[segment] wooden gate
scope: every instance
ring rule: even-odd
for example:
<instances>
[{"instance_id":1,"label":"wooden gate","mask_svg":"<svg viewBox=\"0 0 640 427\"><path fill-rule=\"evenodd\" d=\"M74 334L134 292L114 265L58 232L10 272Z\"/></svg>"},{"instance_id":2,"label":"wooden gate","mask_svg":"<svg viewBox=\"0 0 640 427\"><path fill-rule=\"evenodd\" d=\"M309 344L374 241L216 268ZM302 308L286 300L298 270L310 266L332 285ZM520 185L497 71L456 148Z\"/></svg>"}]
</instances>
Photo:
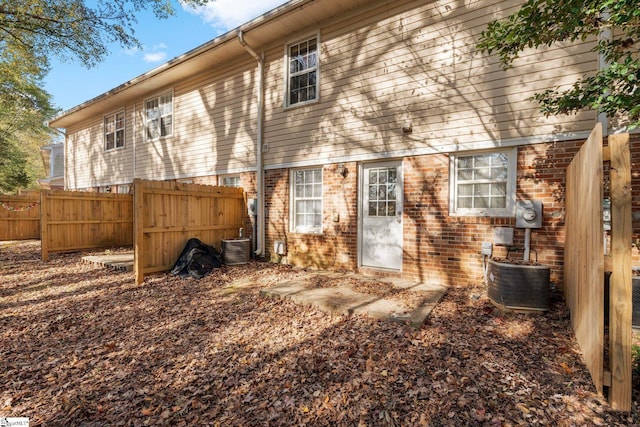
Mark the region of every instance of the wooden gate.
<instances>
[{"instance_id":1,"label":"wooden gate","mask_svg":"<svg viewBox=\"0 0 640 427\"><path fill-rule=\"evenodd\" d=\"M598 124L567 169L565 210L566 234L564 261L564 293L571 315L572 325L597 391L603 394L603 387L609 386L608 397L613 409L631 411L631 377L632 373L631 348L632 283L631 258L632 225L631 220L631 177L629 134L611 135L608 139L608 147L603 147L602 126ZM603 218L604 179L604 162L609 162L611 211L611 221L610 246L605 245ZM605 323L605 271L610 274L609 319ZM609 326L609 365L607 371L604 366L605 324Z\"/></svg>"},{"instance_id":2,"label":"wooden gate","mask_svg":"<svg viewBox=\"0 0 640 427\"><path fill-rule=\"evenodd\" d=\"M40 197L39 193L26 195L0 195L0 241L9 240L40 239Z\"/></svg>"},{"instance_id":3,"label":"wooden gate","mask_svg":"<svg viewBox=\"0 0 640 427\"><path fill-rule=\"evenodd\" d=\"M134 237L135 255L134 266L136 283L142 283L145 274L155 272L170 270L189 238L196 238L221 250L221 239L230 239L238 237L240 228L245 224L245 202L243 188L221 187L160 181L135 180L134 185Z\"/></svg>"},{"instance_id":4,"label":"wooden gate","mask_svg":"<svg viewBox=\"0 0 640 427\"><path fill-rule=\"evenodd\" d=\"M133 199L131 195L47 190L42 192L41 205L41 233L42 259L47 260L51 252L69 252L87 249L120 246L129 246L133 244Z\"/></svg>"}]
</instances>

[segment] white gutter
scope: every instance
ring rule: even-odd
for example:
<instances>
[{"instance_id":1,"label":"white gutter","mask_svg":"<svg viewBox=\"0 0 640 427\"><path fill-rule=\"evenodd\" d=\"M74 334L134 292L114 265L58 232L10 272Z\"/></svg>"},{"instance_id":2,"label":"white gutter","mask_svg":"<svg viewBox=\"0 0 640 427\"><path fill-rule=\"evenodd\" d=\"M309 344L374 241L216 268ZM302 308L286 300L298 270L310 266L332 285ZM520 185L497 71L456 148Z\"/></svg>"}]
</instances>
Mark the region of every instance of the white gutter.
<instances>
[{"instance_id":1,"label":"white gutter","mask_svg":"<svg viewBox=\"0 0 640 427\"><path fill-rule=\"evenodd\" d=\"M255 255L260 256L264 255L265 237L264 188L264 173L262 147L263 145L263 122L264 100L264 52L260 56L244 41L243 31L239 29L237 37L242 46L258 63L258 77L259 81L258 96L257 127L256 154L257 165L256 174L257 209L256 226L256 246Z\"/></svg>"},{"instance_id":2,"label":"white gutter","mask_svg":"<svg viewBox=\"0 0 640 427\"><path fill-rule=\"evenodd\" d=\"M601 20L604 24L604 28L601 29L598 35L598 42L603 41L607 41L611 42L612 38L612 32L609 21L610 17L610 13L607 11L601 14ZM609 118L605 112L597 111L597 121L602 124L602 128L603 136L608 136L609 132ZM604 54L601 51L598 55L598 71L604 70L610 66L610 62L606 59Z\"/></svg>"},{"instance_id":3,"label":"white gutter","mask_svg":"<svg viewBox=\"0 0 640 427\"><path fill-rule=\"evenodd\" d=\"M136 106L136 102L134 99L133 110L133 127L132 131L133 139L133 148L132 146L133 152L133 164L132 179L130 187L130 193L133 186L134 182L136 178L136 154L137 148L136 144L137 128L137 119ZM126 107L125 109L125 119L126 117Z\"/></svg>"}]
</instances>

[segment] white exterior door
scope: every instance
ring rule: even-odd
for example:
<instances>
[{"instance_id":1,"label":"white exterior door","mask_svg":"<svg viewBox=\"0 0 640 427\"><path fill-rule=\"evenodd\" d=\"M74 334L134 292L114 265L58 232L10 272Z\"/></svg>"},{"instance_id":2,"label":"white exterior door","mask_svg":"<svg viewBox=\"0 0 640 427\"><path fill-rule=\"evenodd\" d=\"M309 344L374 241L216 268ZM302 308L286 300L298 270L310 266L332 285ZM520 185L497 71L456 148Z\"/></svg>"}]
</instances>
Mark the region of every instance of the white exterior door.
<instances>
[{"instance_id":1,"label":"white exterior door","mask_svg":"<svg viewBox=\"0 0 640 427\"><path fill-rule=\"evenodd\" d=\"M402 166L400 161L366 164L362 166L362 186L360 191L362 215L360 238L360 256L361 266L397 270L402 270L403 238L402 213L403 209Z\"/></svg>"}]
</instances>

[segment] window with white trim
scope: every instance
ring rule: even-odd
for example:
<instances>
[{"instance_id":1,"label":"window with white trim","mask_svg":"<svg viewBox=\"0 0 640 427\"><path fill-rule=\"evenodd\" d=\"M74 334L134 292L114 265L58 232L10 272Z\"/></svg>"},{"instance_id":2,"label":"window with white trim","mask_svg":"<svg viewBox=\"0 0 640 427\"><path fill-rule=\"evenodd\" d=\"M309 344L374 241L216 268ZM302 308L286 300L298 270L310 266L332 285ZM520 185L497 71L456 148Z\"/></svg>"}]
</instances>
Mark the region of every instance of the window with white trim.
<instances>
[{"instance_id":1,"label":"window with white trim","mask_svg":"<svg viewBox=\"0 0 640 427\"><path fill-rule=\"evenodd\" d=\"M173 131L173 98L172 93L167 93L160 96L145 101L145 119L146 137L147 141L154 140L172 135Z\"/></svg>"},{"instance_id":2,"label":"window with white trim","mask_svg":"<svg viewBox=\"0 0 640 427\"><path fill-rule=\"evenodd\" d=\"M316 36L295 44L288 45L287 50L287 72L286 70L287 79L286 106L293 106L317 100L318 94L317 86L318 76L318 40Z\"/></svg>"},{"instance_id":3,"label":"window with white trim","mask_svg":"<svg viewBox=\"0 0 640 427\"><path fill-rule=\"evenodd\" d=\"M222 177L221 178L220 185L222 186L235 187L240 187L240 176L224 176Z\"/></svg>"},{"instance_id":4,"label":"window with white trim","mask_svg":"<svg viewBox=\"0 0 640 427\"><path fill-rule=\"evenodd\" d=\"M104 142L106 151L124 147L125 143L125 115L124 110L104 117Z\"/></svg>"},{"instance_id":5,"label":"window with white trim","mask_svg":"<svg viewBox=\"0 0 640 427\"><path fill-rule=\"evenodd\" d=\"M450 214L455 215L482 216L513 216L515 200L517 147L506 150L453 155L450 156Z\"/></svg>"},{"instance_id":6,"label":"window with white trim","mask_svg":"<svg viewBox=\"0 0 640 427\"><path fill-rule=\"evenodd\" d=\"M322 181L322 168L316 169L306 169L294 170L291 176L292 199L291 208L291 228L293 232L308 233L320 233L322 230L322 194L323 190Z\"/></svg>"}]
</instances>

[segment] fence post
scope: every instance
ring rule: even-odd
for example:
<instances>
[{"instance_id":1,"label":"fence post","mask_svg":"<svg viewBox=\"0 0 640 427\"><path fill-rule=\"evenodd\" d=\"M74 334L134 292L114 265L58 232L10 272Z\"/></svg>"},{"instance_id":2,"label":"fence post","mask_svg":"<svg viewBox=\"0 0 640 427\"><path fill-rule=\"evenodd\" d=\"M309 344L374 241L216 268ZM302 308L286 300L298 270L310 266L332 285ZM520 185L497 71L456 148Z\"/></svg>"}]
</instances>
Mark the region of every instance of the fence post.
<instances>
[{"instance_id":1,"label":"fence post","mask_svg":"<svg viewBox=\"0 0 640 427\"><path fill-rule=\"evenodd\" d=\"M48 190L46 191L41 191L40 200L40 229L41 251L41 257L43 261L48 261L49 257L48 246L48 238L49 240L48 231L49 205L48 204Z\"/></svg>"},{"instance_id":2,"label":"fence post","mask_svg":"<svg viewBox=\"0 0 640 427\"><path fill-rule=\"evenodd\" d=\"M134 182L133 206L134 224L134 264L135 284L142 284L144 280L144 255L143 251L144 241L144 188L143 181L139 179L135 179Z\"/></svg>"},{"instance_id":3,"label":"fence post","mask_svg":"<svg viewBox=\"0 0 640 427\"><path fill-rule=\"evenodd\" d=\"M609 399L613 410L631 411L632 373L631 325L632 319L632 277L631 244L632 240L631 189L631 172L629 138L629 134L609 135L610 159L611 203L611 240L612 272L610 280L610 306L609 337L611 380L611 385Z\"/></svg>"}]
</instances>

